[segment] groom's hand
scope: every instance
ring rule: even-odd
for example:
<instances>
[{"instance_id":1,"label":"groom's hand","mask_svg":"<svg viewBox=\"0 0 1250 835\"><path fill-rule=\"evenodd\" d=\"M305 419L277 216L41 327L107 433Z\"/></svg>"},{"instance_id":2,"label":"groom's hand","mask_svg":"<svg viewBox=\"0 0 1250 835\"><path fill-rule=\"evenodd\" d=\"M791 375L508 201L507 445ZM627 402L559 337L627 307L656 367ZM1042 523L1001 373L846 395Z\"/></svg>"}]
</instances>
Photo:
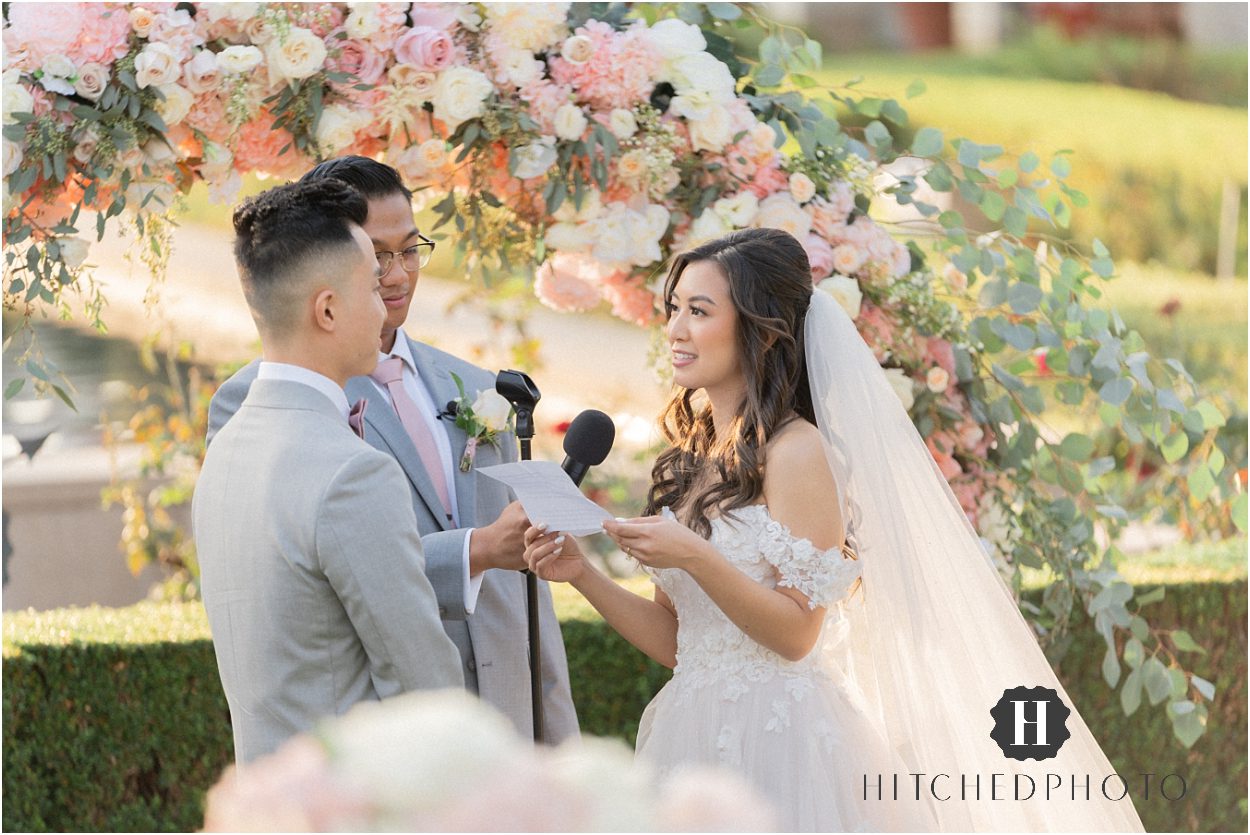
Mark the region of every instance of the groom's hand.
<instances>
[{"instance_id":1,"label":"groom's hand","mask_svg":"<svg viewBox=\"0 0 1250 835\"><path fill-rule=\"evenodd\" d=\"M488 569L521 570L527 568L524 557L525 547L524 536L531 523L519 502L514 501L505 508L494 522L487 526L474 530L470 544L470 574L475 576Z\"/></svg>"}]
</instances>

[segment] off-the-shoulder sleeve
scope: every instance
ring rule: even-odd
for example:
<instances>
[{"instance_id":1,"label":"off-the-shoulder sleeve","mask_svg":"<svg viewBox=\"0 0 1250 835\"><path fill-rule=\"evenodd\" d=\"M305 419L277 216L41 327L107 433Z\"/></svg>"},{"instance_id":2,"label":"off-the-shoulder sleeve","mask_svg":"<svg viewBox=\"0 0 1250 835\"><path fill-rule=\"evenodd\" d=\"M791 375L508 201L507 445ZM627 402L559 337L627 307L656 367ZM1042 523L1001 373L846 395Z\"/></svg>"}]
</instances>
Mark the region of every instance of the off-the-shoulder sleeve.
<instances>
[{"instance_id":1,"label":"off-the-shoulder sleeve","mask_svg":"<svg viewBox=\"0 0 1250 835\"><path fill-rule=\"evenodd\" d=\"M862 573L859 561L844 557L839 547L821 551L806 539L794 537L784 524L771 519L761 528L760 539L761 552L766 561L775 567L779 575L778 586L792 588L809 597L809 608L826 607L845 599Z\"/></svg>"}]
</instances>

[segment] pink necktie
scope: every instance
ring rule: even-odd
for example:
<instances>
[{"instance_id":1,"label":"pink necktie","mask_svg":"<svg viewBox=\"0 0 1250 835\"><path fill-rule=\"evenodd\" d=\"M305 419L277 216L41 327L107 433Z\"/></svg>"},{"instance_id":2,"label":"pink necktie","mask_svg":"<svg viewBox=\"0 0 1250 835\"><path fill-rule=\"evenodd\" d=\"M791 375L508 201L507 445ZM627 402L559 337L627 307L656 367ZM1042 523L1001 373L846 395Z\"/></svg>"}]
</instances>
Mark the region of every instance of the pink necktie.
<instances>
[{"instance_id":1,"label":"pink necktie","mask_svg":"<svg viewBox=\"0 0 1250 835\"><path fill-rule=\"evenodd\" d=\"M362 398L354 403L349 411L348 420L349 426L358 437L364 440L365 436L364 418L367 401Z\"/></svg>"},{"instance_id":2,"label":"pink necktie","mask_svg":"<svg viewBox=\"0 0 1250 835\"><path fill-rule=\"evenodd\" d=\"M401 423L410 437L426 471L434 485L448 519L451 520L449 492L444 473L443 464L434 439L416 404L406 391L402 382L403 359L396 357L389 357L380 362L370 377L387 388Z\"/></svg>"}]
</instances>

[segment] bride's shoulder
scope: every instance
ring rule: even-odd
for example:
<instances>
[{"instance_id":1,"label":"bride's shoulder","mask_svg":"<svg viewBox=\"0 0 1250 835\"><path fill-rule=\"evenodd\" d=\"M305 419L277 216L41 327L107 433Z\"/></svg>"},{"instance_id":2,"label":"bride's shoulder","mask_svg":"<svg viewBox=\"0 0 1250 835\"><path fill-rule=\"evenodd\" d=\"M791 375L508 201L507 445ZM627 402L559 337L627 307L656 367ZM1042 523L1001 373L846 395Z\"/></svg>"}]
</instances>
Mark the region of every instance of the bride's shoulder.
<instances>
[{"instance_id":1,"label":"bride's shoulder","mask_svg":"<svg viewBox=\"0 0 1250 835\"><path fill-rule=\"evenodd\" d=\"M827 549L840 545L843 534L838 489L824 453L823 440L818 428L801 419L790 422L770 440L766 450L764 480L764 497L773 518L785 525L797 536L811 540L818 548Z\"/></svg>"}]
</instances>

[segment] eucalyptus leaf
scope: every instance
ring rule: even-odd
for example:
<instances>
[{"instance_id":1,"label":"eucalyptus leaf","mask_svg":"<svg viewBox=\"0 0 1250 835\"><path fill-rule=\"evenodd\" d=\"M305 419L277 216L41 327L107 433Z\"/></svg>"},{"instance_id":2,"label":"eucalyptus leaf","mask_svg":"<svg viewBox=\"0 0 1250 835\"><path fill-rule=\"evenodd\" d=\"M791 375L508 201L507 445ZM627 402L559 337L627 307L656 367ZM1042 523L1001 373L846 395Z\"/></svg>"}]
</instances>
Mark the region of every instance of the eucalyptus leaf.
<instances>
[{"instance_id":1,"label":"eucalyptus leaf","mask_svg":"<svg viewBox=\"0 0 1250 835\"><path fill-rule=\"evenodd\" d=\"M1148 698L1152 705L1158 705L1168 698L1171 692L1171 680L1166 666L1156 657L1151 657L1145 661L1142 667L1143 679Z\"/></svg>"},{"instance_id":2,"label":"eucalyptus leaf","mask_svg":"<svg viewBox=\"0 0 1250 835\"><path fill-rule=\"evenodd\" d=\"M1214 699L1215 692L1215 688L1214 684L1207 680L1196 675L1191 675L1191 682L1203 697L1209 701Z\"/></svg>"},{"instance_id":3,"label":"eucalyptus leaf","mask_svg":"<svg viewBox=\"0 0 1250 835\"><path fill-rule=\"evenodd\" d=\"M1132 716L1140 706L1141 701L1142 678L1139 669L1133 669L1125 679L1120 694L1121 707L1126 716Z\"/></svg>"},{"instance_id":4,"label":"eucalyptus leaf","mask_svg":"<svg viewBox=\"0 0 1250 835\"><path fill-rule=\"evenodd\" d=\"M1105 403L1114 406L1122 406L1131 394L1133 389L1133 383L1130 378L1118 377L1106 382L1099 390L1099 395Z\"/></svg>"},{"instance_id":5,"label":"eucalyptus leaf","mask_svg":"<svg viewBox=\"0 0 1250 835\"><path fill-rule=\"evenodd\" d=\"M1186 630L1179 629L1172 631L1171 636L1172 641L1179 651L1196 652L1202 654L1206 654L1206 650L1196 643L1192 637Z\"/></svg>"},{"instance_id":6,"label":"eucalyptus leaf","mask_svg":"<svg viewBox=\"0 0 1250 835\"><path fill-rule=\"evenodd\" d=\"M1121 671L1120 665L1115 653L1111 648L1105 651L1102 667L1102 674L1109 687L1114 689L1119 682Z\"/></svg>"}]
</instances>

